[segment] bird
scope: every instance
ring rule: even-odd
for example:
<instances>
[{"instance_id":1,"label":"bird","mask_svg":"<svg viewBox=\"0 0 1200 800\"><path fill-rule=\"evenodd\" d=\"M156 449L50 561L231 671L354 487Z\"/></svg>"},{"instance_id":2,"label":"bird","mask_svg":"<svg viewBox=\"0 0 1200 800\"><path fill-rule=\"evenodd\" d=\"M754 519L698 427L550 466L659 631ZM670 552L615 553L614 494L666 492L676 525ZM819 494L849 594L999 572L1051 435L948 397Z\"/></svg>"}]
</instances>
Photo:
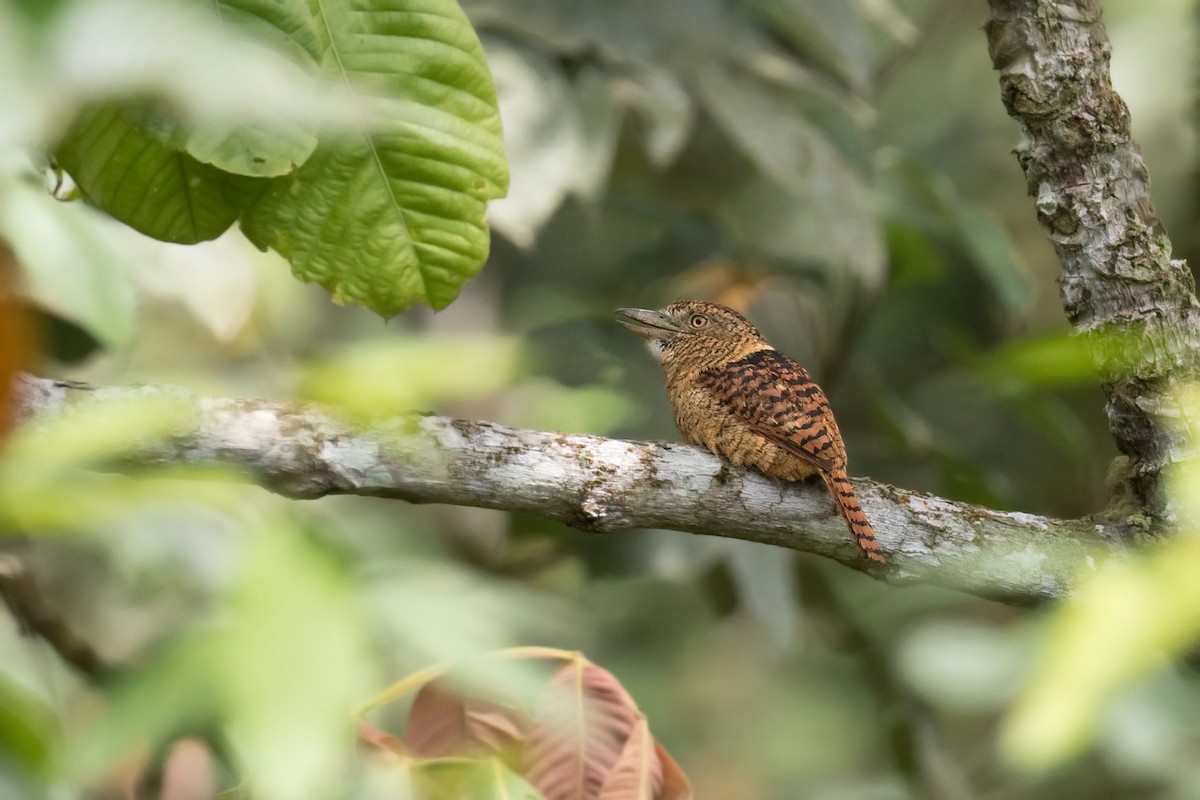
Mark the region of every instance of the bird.
<instances>
[{"instance_id":1,"label":"bird","mask_svg":"<svg viewBox=\"0 0 1200 800\"><path fill-rule=\"evenodd\" d=\"M736 466L750 467L771 478L783 481L800 481L819 474L830 491L855 543L869 561L885 562L873 528L857 498L846 472L847 460L843 439L825 394L798 362L774 349L747 318L725 305L700 301L678 301L661 309L617 308L619 323L645 338L649 351L665 371L667 393L678 427L690 444L700 445Z\"/></svg>"}]
</instances>

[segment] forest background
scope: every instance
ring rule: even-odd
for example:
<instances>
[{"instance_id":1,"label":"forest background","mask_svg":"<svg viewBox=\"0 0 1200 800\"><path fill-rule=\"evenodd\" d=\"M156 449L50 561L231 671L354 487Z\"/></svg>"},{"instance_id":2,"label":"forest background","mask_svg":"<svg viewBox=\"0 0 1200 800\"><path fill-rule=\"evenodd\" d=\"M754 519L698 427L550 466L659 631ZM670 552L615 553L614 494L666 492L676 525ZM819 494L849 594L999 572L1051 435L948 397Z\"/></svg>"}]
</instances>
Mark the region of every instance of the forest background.
<instances>
[{"instance_id":1,"label":"forest background","mask_svg":"<svg viewBox=\"0 0 1200 800\"><path fill-rule=\"evenodd\" d=\"M490 256L460 294L424 282L426 296L360 300L390 315L331 302L329 291L297 280L283 257L256 249L237 229L202 244L164 244L136 233L79 203L68 173L89 163L69 126L93 102L146 97L202 121L293 115L314 101L311 88L250 59L229 33L184 5L160 4L153 13L115 0L0 3L0 231L15 269L4 272L5 301L33 311L20 356L35 373L101 385L176 385L201 396L306 399L385 418L413 409L519 427L630 439L677 439L657 366L613 319L615 306L658 306L681 296L717 299L747 312L777 348L805 363L832 399L851 456L851 474L980 506L1075 519L1104 509L1115 448L1087 353L1070 336L1056 287L1059 266L1013 154L1018 126L1005 113L982 28L986 5L941 0L661 0L657 3L470 0L462 5L486 52L499 100L511 186L492 204ZM236 480L198 481L157 472L139 479L75 471L123 452L128 426L150 424L119 414L12 445L5 474L13 504L0 520L8 578L35 576L38 592L91 652L83 670L38 639L0 624L0 793L156 796L166 762L218 791L257 774L263 796L310 796L311 786L389 796L388 783L356 759L343 723L377 689L436 662L532 643L580 651L617 676L703 798L1200 797L1200 681L1188 662L1147 656L1138 634L1150 608L1167 657L1182 656L1197 624L1194 603L1144 603L1147 576L1160 586L1158 598L1194 593L1190 575L1132 571L1101 613L1070 604L1029 609L927 585L894 586L810 554L718 537L649 530L597 537L544 517L454 506L416 506L381 498L282 499ZM1196 259L1194 8L1180 0L1108 0L1113 83L1129 107L1176 258ZM216 648L208 638L221 619L245 621ZM382 729L403 730L403 708L371 718ZM277 648L270 632L300 630L304 641ZM146 124L151 138L173 142L179 131ZM338 125L336 97L320 108Z\"/></svg>"}]
</instances>

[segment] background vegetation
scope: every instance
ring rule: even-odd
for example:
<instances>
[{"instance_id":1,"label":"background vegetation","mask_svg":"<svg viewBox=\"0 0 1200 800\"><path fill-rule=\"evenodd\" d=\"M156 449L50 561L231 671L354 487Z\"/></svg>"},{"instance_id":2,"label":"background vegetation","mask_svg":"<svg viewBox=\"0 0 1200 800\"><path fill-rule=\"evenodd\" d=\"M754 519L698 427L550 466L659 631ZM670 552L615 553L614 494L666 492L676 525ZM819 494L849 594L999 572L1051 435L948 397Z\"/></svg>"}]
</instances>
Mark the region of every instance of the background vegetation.
<instances>
[{"instance_id":1,"label":"background vegetation","mask_svg":"<svg viewBox=\"0 0 1200 800\"><path fill-rule=\"evenodd\" d=\"M387 99L414 90L385 76L360 94L340 92L328 41L292 57L299 74L247 46L237 24L215 20L203 4L6 1L0 7L0 227L17 270L0 276L36 317L37 345L11 349L38 372L95 382L177 384L206 394L314 398L384 416L418 408L542 429L676 439L657 367L611 318L611 308L706 296L744 309L777 346L807 364L832 397L856 474L998 508L1075 517L1105 505L1104 473L1113 454L1098 388L1069 345L1054 282L1058 266L1033 217L981 32L987 6L930 0L836 2L747 0L471 0L461 5L479 35L496 85L511 183L506 199L491 203L491 254L477 279L467 261L448 266L400 251L428 229L395 229L363 246L356 225L377 210L339 205L394 192L431 216L475 213L504 187L504 161L486 144L497 128L482 111L473 203L430 210L440 176L405 186L382 165L383 184L362 188L364 145L349 132L365 118L382 153L405 136ZM931 588L892 588L818 559L750 544L660 531L595 538L533 516L349 498L295 504L235 482L103 477L77 468L120 453L131 429L170 423L154 408L12 437L2 475L4 548L33 564L48 596L112 669L87 680L10 624L0 625L0 793L18 796L156 796L166 755L188 738L190 778L224 790L249 776L261 796L405 796L394 781L353 758L350 711L383 686L432 663L518 644L579 648L622 681L703 798L1199 797L1200 683L1190 666L1166 667L1138 651L1096 645L1161 613L1180 628L1170 648L1184 648L1193 623L1156 604L1114 603L1142 614L1101 629ZM1178 257L1194 257L1191 97L1189 7L1180 0L1108 0L1116 88L1128 102ZM80 194L143 231L144 194L125 204L103 175L89 177L86 124L113 113L152 149L220 171L212 224L147 238L71 199ZM297 209L287 187L317 182L327 204ZM291 272L386 314L426 302L389 321L295 279ZM355 165L342 183L310 171L345 157ZM1140 572L1107 595L1125 601L1141 592ZM351 268L323 245L363 252ZM373 718L382 728L402 728L402 712ZM1043 655L1075 653L1068 669ZM1185 570L1158 583L1191 585ZM465 248L482 259L485 239Z\"/></svg>"}]
</instances>

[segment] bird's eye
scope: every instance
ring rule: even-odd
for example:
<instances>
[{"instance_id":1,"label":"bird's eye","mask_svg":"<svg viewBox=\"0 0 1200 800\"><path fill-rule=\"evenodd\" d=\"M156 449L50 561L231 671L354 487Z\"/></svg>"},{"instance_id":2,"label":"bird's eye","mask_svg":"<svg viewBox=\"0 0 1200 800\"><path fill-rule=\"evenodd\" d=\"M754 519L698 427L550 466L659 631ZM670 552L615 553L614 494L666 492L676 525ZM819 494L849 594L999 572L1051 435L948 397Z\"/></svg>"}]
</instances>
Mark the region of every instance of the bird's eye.
<instances>
[{"instance_id":1,"label":"bird's eye","mask_svg":"<svg viewBox=\"0 0 1200 800\"><path fill-rule=\"evenodd\" d=\"M698 329L703 327L708 324L708 319L705 315L696 313L692 315L689 320L691 327Z\"/></svg>"}]
</instances>

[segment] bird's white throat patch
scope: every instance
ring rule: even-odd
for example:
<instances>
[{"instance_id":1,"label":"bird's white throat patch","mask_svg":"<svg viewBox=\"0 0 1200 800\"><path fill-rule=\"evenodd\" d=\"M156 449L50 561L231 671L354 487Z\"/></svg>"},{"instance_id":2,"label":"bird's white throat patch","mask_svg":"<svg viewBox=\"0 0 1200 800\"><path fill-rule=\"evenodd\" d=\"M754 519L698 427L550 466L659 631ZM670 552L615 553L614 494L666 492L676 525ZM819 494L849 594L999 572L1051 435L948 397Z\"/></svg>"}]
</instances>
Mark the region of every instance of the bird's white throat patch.
<instances>
[{"instance_id":1,"label":"bird's white throat patch","mask_svg":"<svg viewBox=\"0 0 1200 800\"><path fill-rule=\"evenodd\" d=\"M646 341L647 348L652 356L657 360L661 361L667 346L665 341L660 339L651 338Z\"/></svg>"}]
</instances>

